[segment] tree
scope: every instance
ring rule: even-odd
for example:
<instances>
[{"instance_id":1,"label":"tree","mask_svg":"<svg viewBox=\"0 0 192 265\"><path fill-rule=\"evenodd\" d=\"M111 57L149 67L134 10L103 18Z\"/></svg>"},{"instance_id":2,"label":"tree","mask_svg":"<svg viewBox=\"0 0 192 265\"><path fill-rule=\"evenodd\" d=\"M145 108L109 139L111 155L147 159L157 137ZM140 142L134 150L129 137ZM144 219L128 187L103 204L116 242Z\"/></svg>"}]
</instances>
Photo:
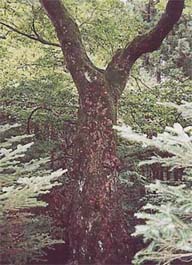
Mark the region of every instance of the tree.
<instances>
[{"instance_id":1,"label":"tree","mask_svg":"<svg viewBox=\"0 0 192 265\"><path fill-rule=\"evenodd\" d=\"M164 14L155 28L147 34L137 37L123 49L118 50L115 54L105 70L98 69L91 61L88 56L82 41L79 29L77 25L62 2L58 0L53 1L47 0L42 0L41 3L47 13L55 28L66 62L67 68L70 72L79 94L79 106L77 143L74 155L74 165L71 174L74 181L74 191L73 202L71 212L71 224L69 229L70 239L70 244L73 250L73 255L80 263L89 261L101 264L123 262L122 257L122 252L126 251L129 256L129 248L127 232L121 209L118 191L117 175L119 163L116 153L115 135L112 128L116 121L118 101L125 87L129 74L131 68L135 62L142 54L155 51L159 48L163 40L173 27L180 17L184 6L184 0L178 1L169 1Z\"/></svg>"},{"instance_id":2,"label":"tree","mask_svg":"<svg viewBox=\"0 0 192 265\"><path fill-rule=\"evenodd\" d=\"M112 127L116 123L118 102L127 82L130 71L136 60L146 53L156 51L159 47L164 39L171 30L180 17L184 6L184 0L169 0L164 14L155 28L148 33L137 37L123 48L118 50L113 56L105 70L97 68L88 57L78 26L61 1L57 0L52 1L48 0L42 0L41 3L55 28L65 60L67 68L71 75L79 95L78 128L75 143L73 167L71 170L70 189L72 202L71 203L68 232L69 236L69 244L71 248L73 260L78 260L79 263L96 263L100 264L111 263L126 263L131 254L130 245L130 240L123 214L117 174L120 166L120 162L116 153L116 137ZM46 43L36 33L35 40Z\"/></svg>"}]
</instances>

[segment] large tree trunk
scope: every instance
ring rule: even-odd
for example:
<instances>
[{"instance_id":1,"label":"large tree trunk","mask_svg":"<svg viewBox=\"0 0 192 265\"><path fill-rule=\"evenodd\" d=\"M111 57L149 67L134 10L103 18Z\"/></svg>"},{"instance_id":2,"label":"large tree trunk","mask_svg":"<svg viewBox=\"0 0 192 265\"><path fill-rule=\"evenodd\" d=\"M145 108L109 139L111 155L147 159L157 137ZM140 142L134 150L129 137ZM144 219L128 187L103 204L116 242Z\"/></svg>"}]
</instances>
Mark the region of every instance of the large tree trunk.
<instances>
[{"instance_id":1,"label":"large tree trunk","mask_svg":"<svg viewBox=\"0 0 192 265\"><path fill-rule=\"evenodd\" d=\"M71 199L70 218L68 227L69 241L72 251L73 260L77 260L80 264L123 264L131 264L126 261L126 255L129 256L130 252L128 248L128 233L123 216L118 184L117 173L119 164L116 153L115 136L112 127L116 120L116 111L117 101L124 89L129 75L130 70L135 61L145 53L152 52L158 49L164 39L171 30L180 17L184 6L184 0L169 0L165 11L158 23L151 31L143 35L137 37L123 48L118 50L114 55L105 70L101 70L97 69L89 58L81 38L81 34L77 24L72 17L61 0L39 0L47 13L55 28L66 62L66 66L69 71L78 90L80 102L77 139L74 154L74 160L69 187L72 194Z\"/></svg>"},{"instance_id":2,"label":"large tree trunk","mask_svg":"<svg viewBox=\"0 0 192 265\"><path fill-rule=\"evenodd\" d=\"M126 227L126 223L123 217L122 207L119 195L117 191L118 187L118 182L117 175L119 164L119 160L117 159L115 134L112 127L116 119L116 103L110 93L109 86L104 77L100 72L90 78L86 72L88 81L87 85L82 90L85 92L80 97L79 121L78 130L74 154L74 163L72 175L73 189L73 202L70 217L69 238L73 256L80 264L119 264L126 263L129 255L128 244L128 230Z\"/></svg>"}]
</instances>

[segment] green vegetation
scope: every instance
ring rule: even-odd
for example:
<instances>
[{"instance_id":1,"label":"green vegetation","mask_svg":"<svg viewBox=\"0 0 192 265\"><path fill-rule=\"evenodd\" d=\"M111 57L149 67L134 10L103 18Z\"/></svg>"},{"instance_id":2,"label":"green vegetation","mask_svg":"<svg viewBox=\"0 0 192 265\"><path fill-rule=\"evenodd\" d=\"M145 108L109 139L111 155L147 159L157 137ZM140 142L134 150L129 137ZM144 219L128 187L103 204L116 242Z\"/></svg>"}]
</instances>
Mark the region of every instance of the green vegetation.
<instances>
[{"instance_id":1,"label":"green vegetation","mask_svg":"<svg viewBox=\"0 0 192 265\"><path fill-rule=\"evenodd\" d=\"M169 167L171 171L176 168L180 168L183 169L183 181L171 183L164 181L156 180L156 182L146 185L146 189L148 194L148 203L143 207L141 212L136 214L137 218L142 219L146 223L136 226L135 236L142 235L145 242L150 243L147 248L137 253L135 260L135 264L142 264L143 261L148 260L156 261L160 264L170 264L171 261L179 259L189 262L191 258L191 250L192 246L191 241L191 216L192 212L191 187L192 165L191 161L192 153L192 125L184 128L178 123L171 127L166 127L165 132L152 139L147 139L145 135L140 135L132 131L131 128L125 127L117 127L122 136L132 141L140 142L147 146L152 146L164 152L168 152L170 157L154 156L149 160L140 162L140 166L147 163L149 165L157 163L161 164L164 167ZM192 114L191 108L192 103L176 106L183 116L188 118L191 122ZM154 201L154 194L156 194L156 198Z\"/></svg>"},{"instance_id":2,"label":"green vegetation","mask_svg":"<svg viewBox=\"0 0 192 265\"><path fill-rule=\"evenodd\" d=\"M32 135L13 136L8 138L4 138L8 131L18 127L18 124L11 125L7 124L0 126L1 143L0 146L0 201L0 221L1 241L2 245L0 253L2 262L6 264L26 264L30 259L34 261L34 256L38 257L43 255L41 249L63 241L51 239L50 235L51 229L51 220L50 216L40 215L37 216L34 212L29 212L29 209L41 207L45 207L46 203L38 199L39 195L48 193L52 187L62 184L57 180L67 171L61 169L53 172L43 167L48 161L48 158L34 159L27 161L26 152L33 144L33 142L25 143L28 139L32 138Z\"/></svg>"},{"instance_id":3,"label":"green vegetation","mask_svg":"<svg viewBox=\"0 0 192 265\"><path fill-rule=\"evenodd\" d=\"M192 41L191 0L129 0L125 1L119 0L29 0L11 1L1 0L0 5L0 177L0 263L20 265L41 264L80 264L119 265L123 264L158 265L190 264L192 257L191 223L192 213L191 186L192 170Z\"/></svg>"}]
</instances>

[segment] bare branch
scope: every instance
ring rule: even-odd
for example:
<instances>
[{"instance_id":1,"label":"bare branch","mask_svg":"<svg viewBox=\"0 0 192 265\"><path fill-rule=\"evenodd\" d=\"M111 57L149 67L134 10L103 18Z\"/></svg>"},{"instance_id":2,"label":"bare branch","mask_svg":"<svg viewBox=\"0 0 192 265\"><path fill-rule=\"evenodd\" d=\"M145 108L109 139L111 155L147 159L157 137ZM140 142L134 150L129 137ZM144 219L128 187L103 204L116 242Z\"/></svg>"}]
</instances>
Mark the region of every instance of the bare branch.
<instances>
[{"instance_id":1,"label":"bare branch","mask_svg":"<svg viewBox=\"0 0 192 265\"><path fill-rule=\"evenodd\" d=\"M148 89L151 90L153 89L147 85L142 79L137 76L137 77L132 74L131 77L135 79L136 82L138 87L140 88L138 81L144 86Z\"/></svg>"},{"instance_id":2,"label":"bare branch","mask_svg":"<svg viewBox=\"0 0 192 265\"><path fill-rule=\"evenodd\" d=\"M173 28L178 21L183 11L184 5L185 0L169 0L165 11L158 23L151 31L143 35L137 37L123 49L118 50L116 54L113 57L111 61L108 65L106 71L106 75L110 82L110 78L115 76L117 82L119 82L121 89L120 93L121 93L125 85L131 68L135 61L143 54L155 51L155 50L159 49L163 41L168 34Z\"/></svg>"},{"instance_id":3,"label":"bare branch","mask_svg":"<svg viewBox=\"0 0 192 265\"><path fill-rule=\"evenodd\" d=\"M42 38L37 31L35 25L35 18L34 16L32 23L32 29L35 35L38 39L42 39Z\"/></svg>"},{"instance_id":4,"label":"bare branch","mask_svg":"<svg viewBox=\"0 0 192 265\"><path fill-rule=\"evenodd\" d=\"M5 27L9 29L14 32L18 33L18 34L28 38L39 42L45 45L48 45L57 47L61 47L58 43L54 43L46 40L38 35L39 34L31 35L29 34L21 31L15 27L6 23L2 21L0 21L0 24Z\"/></svg>"},{"instance_id":5,"label":"bare branch","mask_svg":"<svg viewBox=\"0 0 192 265\"><path fill-rule=\"evenodd\" d=\"M48 110L46 111L51 111L51 109L43 106L38 106L40 107L37 107L31 111L31 112L27 120L27 129L26 127L27 134L28 134L32 133L30 131L30 125L33 114L37 111L41 109Z\"/></svg>"}]
</instances>

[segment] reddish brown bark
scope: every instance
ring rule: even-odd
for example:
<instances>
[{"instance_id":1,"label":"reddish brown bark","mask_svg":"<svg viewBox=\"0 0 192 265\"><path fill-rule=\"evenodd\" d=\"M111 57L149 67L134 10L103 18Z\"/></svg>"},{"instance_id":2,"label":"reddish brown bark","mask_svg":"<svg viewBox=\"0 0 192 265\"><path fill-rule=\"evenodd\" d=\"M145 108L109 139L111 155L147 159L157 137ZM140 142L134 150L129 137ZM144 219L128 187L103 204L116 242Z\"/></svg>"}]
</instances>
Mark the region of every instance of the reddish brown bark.
<instances>
[{"instance_id":1,"label":"reddish brown bark","mask_svg":"<svg viewBox=\"0 0 192 265\"><path fill-rule=\"evenodd\" d=\"M40 0L54 26L65 58L67 67L70 72L79 93L79 116L76 143L73 155L74 159L69 188L72 193L70 196L69 223L68 227L69 243L72 253L72 258L80 264L124 264L128 262L128 258L130 254L129 243L129 237L124 218L121 203L121 199L119 195L117 174L119 163L116 152L116 146L115 135L112 127L116 120L117 108L118 100L126 84L130 69L135 61L144 53L156 50L161 44L163 40L178 20L181 14L183 8L184 0L169 0L165 13L158 24L151 32L137 38L123 49L118 51L114 56L105 71L96 68L88 57L81 39L81 36L77 25L60 0Z\"/></svg>"},{"instance_id":2,"label":"reddish brown bark","mask_svg":"<svg viewBox=\"0 0 192 265\"><path fill-rule=\"evenodd\" d=\"M115 110L113 98L110 94L108 85L103 74L98 72L89 83L85 89L85 93L80 100L79 121L77 145L74 155L74 162L73 173L76 184L76 188L75 192L71 218L71 229L70 237L71 243L77 258L80 263L91 263L104 264L108 263L115 264L127 262L125 256L129 254L128 243L128 234L123 217L118 192L117 174L119 163L116 154L116 147L115 136L112 127L115 120Z\"/></svg>"}]
</instances>

